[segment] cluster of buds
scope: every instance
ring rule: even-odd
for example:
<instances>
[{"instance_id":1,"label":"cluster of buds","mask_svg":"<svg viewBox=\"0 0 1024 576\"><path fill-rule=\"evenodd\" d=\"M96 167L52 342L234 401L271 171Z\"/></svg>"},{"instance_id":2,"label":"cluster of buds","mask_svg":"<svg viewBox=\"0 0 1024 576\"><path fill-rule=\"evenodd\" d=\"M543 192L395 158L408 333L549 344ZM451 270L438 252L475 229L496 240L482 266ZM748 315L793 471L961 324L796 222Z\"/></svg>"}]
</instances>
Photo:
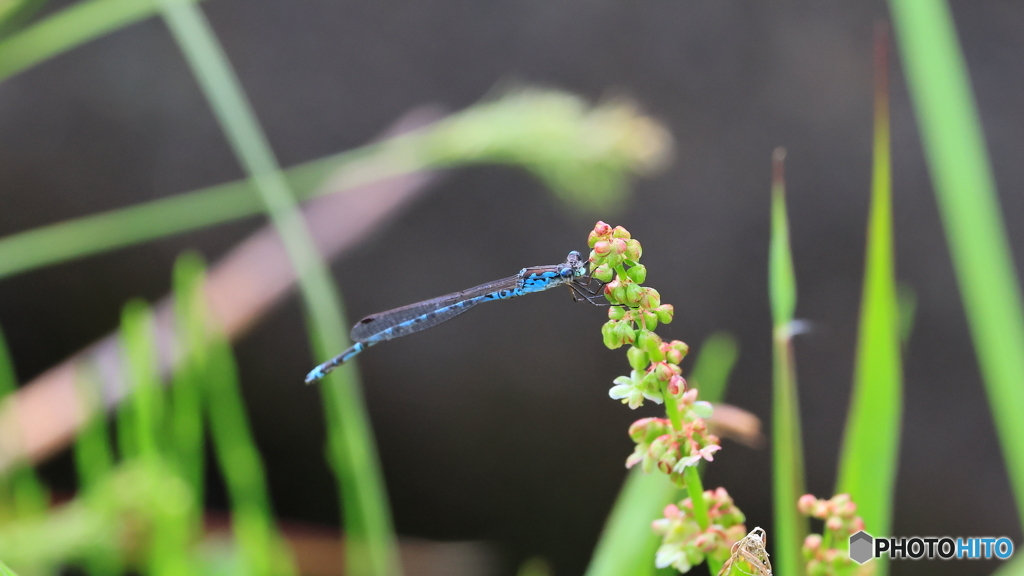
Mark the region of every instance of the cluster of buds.
<instances>
[{"instance_id":1,"label":"cluster of buds","mask_svg":"<svg viewBox=\"0 0 1024 576\"><path fill-rule=\"evenodd\" d=\"M679 364L688 352L688 346L682 341L663 342L657 334L649 332L643 334L640 342L630 348L626 353L632 369L630 376L620 376L613 381L615 385L608 391L611 398L620 400L632 409L641 406L645 398L660 404L664 401L664 392L679 400L687 390L685 379L681 376L682 370Z\"/></svg>"},{"instance_id":2,"label":"cluster of buds","mask_svg":"<svg viewBox=\"0 0 1024 576\"><path fill-rule=\"evenodd\" d=\"M666 406L667 418L646 418L636 421L628 431L637 447L625 462L628 469L640 463L647 474L657 469L668 475L677 486L689 488L691 496L697 495L705 501L696 511L690 498L666 507L663 518L653 522L653 530L663 538L654 562L658 568L673 567L682 573L709 558L720 565L731 558L731 547L746 536L743 515L723 488L704 492L694 466L703 460L712 461L714 453L721 449L718 438L708 432L706 421L712 414L712 404L697 400L698 389L687 387L680 365L690 349L685 343L677 340L665 342L654 331L660 323L670 323L674 312L672 305L661 303L660 294L652 288L642 286L647 274L646 268L638 262L642 252L640 244L626 229L598 222L589 236L591 277L603 282L603 293L610 303L609 320L602 328L603 341L610 350L629 344L627 355L632 374L616 378L608 394L636 410L646 399Z\"/></svg>"},{"instance_id":3,"label":"cluster of buds","mask_svg":"<svg viewBox=\"0 0 1024 576\"><path fill-rule=\"evenodd\" d=\"M873 573L873 564L859 565L849 558L849 537L859 531L865 530L863 521L856 513L857 507L848 494L839 494L828 500L816 499L813 495L805 494L798 502L799 513L825 521L823 535L811 534L805 539L802 549L809 576L863 576Z\"/></svg>"},{"instance_id":4,"label":"cluster of buds","mask_svg":"<svg viewBox=\"0 0 1024 576\"><path fill-rule=\"evenodd\" d=\"M642 252L641 244L631 237L628 231L620 225L614 228L603 222L598 222L588 237L588 244L590 248L591 276L605 283L603 289L605 297L613 304L609 311L609 320L602 328L604 343L612 350L627 344L635 344L650 338L659 323L670 323L675 309L670 305L661 303L660 294L653 288L640 286L646 280L646 268L639 262Z\"/></svg>"},{"instance_id":5,"label":"cluster of buds","mask_svg":"<svg viewBox=\"0 0 1024 576\"><path fill-rule=\"evenodd\" d=\"M746 535L745 516L733 503L725 488L703 491L703 498L708 508L709 526L702 530L695 516L691 499L687 498L679 503L666 506L663 518L653 521L652 526L654 532L662 537L662 543L657 552L655 562L658 569L671 566L680 572L686 572L709 556L715 557L722 561L727 560L731 546Z\"/></svg>"},{"instance_id":6,"label":"cluster of buds","mask_svg":"<svg viewBox=\"0 0 1024 576\"><path fill-rule=\"evenodd\" d=\"M642 405L644 398L662 404L666 392L678 398L686 389L679 365L689 349L682 341L663 342L654 331L660 323L670 323L674 311L671 305L661 303L660 294L652 288L641 286L646 277L646 268L638 262L642 252L641 244L622 226L613 227L603 222L598 222L588 237L592 277L604 282L603 293L612 305L609 309L609 321L601 328L604 342L611 350L630 343L628 356L632 369L631 375L617 378L610 394L612 398L619 399L634 409Z\"/></svg>"},{"instance_id":7,"label":"cluster of buds","mask_svg":"<svg viewBox=\"0 0 1024 576\"><path fill-rule=\"evenodd\" d=\"M721 449L718 437L708 432L704 417L697 414L710 415L711 405L705 402L694 402L697 390L691 390L683 395L682 404L686 405L683 409L686 414L682 421L682 429L675 430L669 420L658 418L645 418L637 421L629 428L629 434L636 444L635 450L626 460L627 469L642 462L642 469L648 474L656 468L668 475L679 486L685 486L683 474L686 467L695 466L702 460L712 461L714 453Z\"/></svg>"}]
</instances>

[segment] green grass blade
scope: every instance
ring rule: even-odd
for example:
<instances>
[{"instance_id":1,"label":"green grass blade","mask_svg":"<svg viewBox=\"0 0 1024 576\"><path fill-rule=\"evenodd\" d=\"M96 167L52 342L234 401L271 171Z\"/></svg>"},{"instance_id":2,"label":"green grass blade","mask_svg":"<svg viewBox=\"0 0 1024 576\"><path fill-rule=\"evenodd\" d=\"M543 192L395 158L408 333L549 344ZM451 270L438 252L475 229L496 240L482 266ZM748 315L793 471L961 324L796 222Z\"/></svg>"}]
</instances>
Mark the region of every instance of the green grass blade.
<instances>
[{"instance_id":1,"label":"green grass blade","mask_svg":"<svg viewBox=\"0 0 1024 576\"><path fill-rule=\"evenodd\" d=\"M1024 575L1024 556L1020 556L1016 554L1006 562L999 566L997 570L992 573L992 576L1019 576Z\"/></svg>"},{"instance_id":2,"label":"green grass blade","mask_svg":"<svg viewBox=\"0 0 1024 576\"><path fill-rule=\"evenodd\" d=\"M179 460L188 474L195 476L194 481L202 481L202 434L201 411L204 404L208 413L213 444L221 472L225 480L232 507L232 525L247 572L258 576L295 574L296 570L277 530L272 512L263 463L251 431L239 386L237 368L229 344L223 335L212 331L202 287L204 282L204 264L197 254L187 253L178 259L174 270L175 302L179 347L186 358L178 372L186 375L178 381L172 393L175 404L174 425Z\"/></svg>"},{"instance_id":3,"label":"green grass blade","mask_svg":"<svg viewBox=\"0 0 1024 576\"><path fill-rule=\"evenodd\" d=\"M155 14L157 9L154 0L86 0L74 4L31 26L0 41L0 81L50 58L108 33L139 21Z\"/></svg>"},{"instance_id":4,"label":"green grass blade","mask_svg":"<svg viewBox=\"0 0 1024 576\"><path fill-rule=\"evenodd\" d=\"M695 360L691 375L687 380L688 384L698 388L700 400L716 403L723 401L730 374L738 357L738 343L732 334L725 332L716 332L707 338L700 347L700 351Z\"/></svg>"},{"instance_id":5,"label":"green grass blade","mask_svg":"<svg viewBox=\"0 0 1024 576\"><path fill-rule=\"evenodd\" d=\"M1 40L20 28L38 12L49 0L0 0L0 38Z\"/></svg>"},{"instance_id":6,"label":"green grass blade","mask_svg":"<svg viewBox=\"0 0 1024 576\"><path fill-rule=\"evenodd\" d=\"M680 491L664 473L645 474L638 466L630 471L608 519L585 576L643 576L655 574L655 554L660 544L660 538L651 531L651 522L660 517L665 506L681 497Z\"/></svg>"},{"instance_id":7,"label":"green grass blade","mask_svg":"<svg viewBox=\"0 0 1024 576\"><path fill-rule=\"evenodd\" d=\"M176 260L173 276L176 339L182 360L172 376L170 417L172 431L174 459L183 478L190 484L198 502L203 501L204 487L204 437L202 392L202 381L207 367L206 334L207 328L202 288L204 265L199 256L194 253L186 253Z\"/></svg>"},{"instance_id":8,"label":"green grass blade","mask_svg":"<svg viewBox=\"0 0 1024 576\"><path fill-rule=\"evenodd\" d=\"M0 576L17 576L17 574L3 563L4 562L0 561Z\"/></svg>"},{"instance_id":9,"label":"green grass blade","mask_svg":"<svg viewBox=\"0 0 1024 576\"><path fill-rule=\"evenodd\" d=\"M660 517L665 506L682 498L682 493L664 473L645 474L638 466L630 471L610 514L585 576L647 576L659 573L654 566L654 559L661 539L650 530L651 522ZM726 333L715 333L702 343L689 381L700 385L700 399L718 403L723 398L729 376L737 358L737 346L734 338Z\"/></svg>"},{"instance_id":10,"label":"green grass blade","mask_svg":"<svg viewBox=\"0 0 1024 576\"><path fill-rule=\"evenodd\" d=\"M7 476L0 476L0 521L44 513L48 505L50 495L30 466L21 464L15 466ZM13 363L2 332L0 330L0 400L16 390L17 381Z\"/></svg>"},{"instance_id":11,"label":"green grass blade","mask_svg":"<svg viewBox=\"0 0 1024 576\"><path fill-rule=\"evenodd\" d=\"M209 343L209 366L204 375L207 407L212 438L220 469L225 479L232 507L232 527L247 568L246 573L258 576L286 576L297 572L273 518L262 459L255 444L249 425L239 387L236 365L229 344L219 336Z\"/></svg>"},{"instance_id":12,"label":"green grass blade","mask_svg":"<svg viewBox=\"0 0 1024 576\"><path fill-rule=\"evenodd\" d=\"M107 416L98 392L102 388L98 383L100 379L95 365L90 364L80 369L77 375L78 387L82 398L96 406L88 422L80 429L73 446L75 465L79 483L79 489L84 491L95 485L113 469L114 457L106 420Z\"/></svg>"},{"instance_id":13,"label":"green grass blade","mask_svg":"<svg viewBox=\"0 0 1024 576\"><path fill-rule=\"evenodd\" d=\"M893 236L888 93L886 53L888 36L880 32L876 35L875 64L876 81L872 188L857 356L852 397L841 456L836 493L849 493L857 505L857 510L870 533L891 534L893 499L898 461L902 407L902 381L900 321L895 273ZM879 559L876 569L878 576L887 574L888 563Z\"/></svg>"},{"instance_id":14,"label":"green grass blade","mask_svg":"<svg viewBox=\"0 0 1024 576\"><path fill-rule=\"evenodd\" d=\"M238 180L127 207L37 228L0 238L0 279L36 268L237 219L260 214L263 208L252 180ZM366 175L368 179L378 179L404 173L419 166L409 166L400 159L402 146L391 140L305 163L288 170L286 174L288 182L298 193L296 198L307 199L324 190L318 188L331 172L343 166L381 168Z\"/></svg>"},{"instance_id":15,"label":"green grass blade","mask_svg":"<svg viewBox=\"0 0 1024 576\"><path fill-rule=\"evenodd\" d=\"M182 49L238 159L254 182L269 215L297 272L307 320L317 356L324 359L344 347L346 340L342 327L347 325L340 297L334 289L327 268L320 259L287 183L238 81L202 12L195 6L182 0L159 0L165 20ZM401 572L390 514L374 444L353 368L336 371L321 387L327 406L329 439L344 505L347 546L345 556L349 574L397 575Z\"/></svg>"},{"instance_id":16,"label":"green grass blade","mask_svg":"<svg viewBox=\"0 0 1024 576\"><path fill-rule=\"evenodd\" d=\"M791 334L796 302L796 283L789 238L788 218L786 213L783 168L784 151L777 149L774 153L771 216L771 233L769 251L769 294L773 318L773 401L772 422L773 488L775 557L773 561L778 573L797 576L804 573L801 548L808 530L807 521L797 513L797 501L805 492L799 405Z\"/></svg>"},{"instance_id":17,"label":"green grass blade","mask_svg":"<svg viewBox=\"0 0 1024 576\"><path fill-rule=\"evenodd\" d=\"M164 391L160 386L154 318L151 308L139 299L127 303L123 309L120 336L126 364L124 373L128 375L131 388L130 401L132 418L128 429L120 429L119 433L130 434L140 464L155 474L163 474L165 456L171 447L166 440L167 423ZM185 576L191 573L188 546L196 527L199 514L193 494L189 490L180 502L189 504L184 508L168 507L154 511L160 517L154 522L151 541L145 561L149 572L155 576Z\"/></svg>"},{"instance_id":18,"label":"green grass blade","mask_svg":"<svg viewBox=\"0 0 1024 576\"><path fill-rule=\"evenodd\" d=\"M650 154L664 154L668 143L658 138L637 139L637 133L662 132L661 128L626 105L588 107L582 100L564 93L534 90L511 93L497 100L481 102L425 128L291 168L284 174L297 199L303 200L321 193L347 189L420 170L486 162L505 163L530 170L547 182L572 209L597 209L610 195L623 193L614 184L625 180L625 172L650 168ZM50 225L0 238L0 278L47 265L261 213L263 208L254 180L246 179ZM589 171L605 174L602 193L590 197L583 194L584 180L576 176ZM331 174L343 170L344 178L332 178L331 188L320 186ZM580 150L601 150L600 155Z\"/></svg>"},{"instance_id":19,"label":"green grass blade","mask_svg":"<svg viewBox=\"0 0 1024 576\"><path fill-rule=\"evenodd\" d=\"M164 405L163 392L160 387L153 317L152 312L147 304L139 300L132 300L123 308L120 336L126 362L124 373L128 375L131 388L132 422L132 430L122 431L131 434L139 457L153 459L160 456L160 439L164 437L163 431Z\"/></svg>"},{"instance_id":20,"label":"green grass blade","mask_svg":"<svg viewBox=\"0 0 1024 576\"><path fill-rule=\"evenodd\" d=\"M912 99L971 333L1021 520L1024 521L1024 417L1024 343L1024 315L1020 291L968 75L949 8L943 0L890 0L895 30Z\"/></svg>"}]
</instances>

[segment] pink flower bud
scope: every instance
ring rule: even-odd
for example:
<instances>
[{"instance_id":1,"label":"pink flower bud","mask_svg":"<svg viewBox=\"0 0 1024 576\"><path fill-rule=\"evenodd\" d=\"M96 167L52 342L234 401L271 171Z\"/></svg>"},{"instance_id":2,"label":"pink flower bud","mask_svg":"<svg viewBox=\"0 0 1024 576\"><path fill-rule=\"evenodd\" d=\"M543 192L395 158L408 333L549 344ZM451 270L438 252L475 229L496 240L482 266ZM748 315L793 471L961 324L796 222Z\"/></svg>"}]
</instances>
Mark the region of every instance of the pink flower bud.
<instances>
[{"instance_id":1,"label":"pink flower bud","mask_svg":"<svg viewBox=\"0 0 1024 576\"><path fill-rule=\"evenodd\" d=\"M689 388L684 394L682 398L682 402L686 405L692 405L696 400L698 396L699 391L695 388Z\"/></svg>"},{"instance_id":2,"label":"pink flower bud","mask_svg":"<svg viewBox=\"0 0 1024 576\"><path fill-rule=\"evenodd\" d=\"M663 515L665 518L674 519L680 515L680 511L678 507L674 504L669 504L664 508Z\"/></svg>"},{"instance_id":3,"label":"pink flower bud","mask_svg":"<svg viewBox=\"0 0 1024 576\"><path fill-rule=\"evenodd\" d=\"M843 528L843 523L842 519L837 516L831 516L826 520L825 525L828 530L836 532Z\"/></svg>"},{"instance_id":4,"label":"pink flower bud","mask_svg":"<svg viewBox=\"0 0 1024 576\"><path fill-rule=\"evenodd\" d=\"M670 367L665 362L660 362L652 365L653 372L658 381L666 383L670 381L674 374Z\"/></svg>"},{"instance_id":5,"label":"pink flower bud","mask_svg":"<svg viewBox=\"0 0 1024 576\"><path fill-rule=\"evenodd\" d=\"M683 358L683 354L679 351L674 349L667 343L663 343L661 349L663 354L665 354L667 361L673 364L677 365L682 362Z\"/></svg>"},{"instance_id":6,"label":"pink flower bud","mask_svg":"<svg viewBox=\"0 0 1024 576\"><path fill-rule=\"evenodd\" d=\"M805 494L798 499L798 511L804 515L811 515L813 508L817 501L817 499L811 494Z\"/></svg>"},{"instance_id":7,"label":"pink flower bud","mask_svg":"<svg viewBox=\"0 0 1024 576\"><path fill-rule=\"evenodd\" d=\"M601 240L596 242L593 247L593 252L599 256L603 256L607 254L611 251L612 247L611 243L605 240Z\"/></svg>"},{"instance_id":8,"label":"pink flower bud","mask_svg":"<svg viewBox=\"0 0 1024 576\"><path fill-rule=\"evenodd\" d=\"M646 435L648 428L652 421L656 421L658 419L652 417L648 418L643 418L636 421L628 428L628 435L636 441L642 440Z\"/></svg>"},{"instance_id":9,"label":"pink flower bud","mask_svg":"<svg viewBox=\"0 0 1024 576\"><path fill-rule=\"evenodd\" d=\"M606 236L612 232L612 227L606 223L602 221L598 221L595 225L593 232L595 235L602 236Z\"/></svg>"},{"instance_id":10,"label":"pink flower bud","mask_svg":"<svg viewBox=\"0 0 1024 576\"><path fill-rule=\"evenodd\" d=\"M820 500L816 500L814 507L812 509L812 514L814 517L824 519L829 515L831 511L827 501Z\"/></svg>"},{"instance_id":11,"label":"pink flower bud","mask_svg":"<svg viewBox=\"0 0 1024 576\"><path fill-rule=\"evenodd\" d=\"M851 501L847 501L846 503L840 506L837 512L840 516L846 519L849 519L855 516L857 508L857 504Z\"/></svg>"},{"instance_id":12,"label":"pink flower bud","mask_svg":"<svg viewBox=\"0 0 1024 576\"><path fill-rule=\"evenodd\" d=\"M681 376L675 375L670 380L667 388L670 395L678 398L685 390L686 382Z\"/></svg>"}]
</instances>

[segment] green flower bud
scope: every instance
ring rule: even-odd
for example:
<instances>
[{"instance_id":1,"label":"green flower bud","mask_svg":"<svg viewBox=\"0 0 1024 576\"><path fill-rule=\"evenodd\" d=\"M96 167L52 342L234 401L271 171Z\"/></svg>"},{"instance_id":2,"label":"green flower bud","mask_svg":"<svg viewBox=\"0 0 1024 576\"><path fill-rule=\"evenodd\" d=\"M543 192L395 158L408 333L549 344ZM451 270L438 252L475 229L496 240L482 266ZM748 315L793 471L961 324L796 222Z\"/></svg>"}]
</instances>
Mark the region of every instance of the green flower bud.
<instances>
[{"instance_id":1,"label":"green flower bud","mask_svg":"<svg viewBox=\"0 0 1024 576\"><path fill-rule=\"evenodd\" d=\"M658 315L653 312L644 310L642 314L643 321L645 328L652 331L656 329L658 325Z\"/></svg>"},{"instance_id":2,"label":"green flower bud","mask_svg":"<svg viewBox=\"0 0 1024 576\"><path fill-rule=\"evenodd\" d=\"M611 281L614 276L614 271L610 265L606 264L602 264L593 269L592 276L603 282L607 282Z\"/></svg>"},{"instance_id":3,"label":"green flower bud","mask_svg":"<svg viewBox=\"0 0 1024 576\"><path fill-rule=\"evenodd\" d=\"M610 320L616 320L614 321L622 320L626 313L626 311L623 307L619 306L610 306L608 312L608 316Z\"/></svg>"},{"instance_id":4,"label":"green flower bud","mask_svg":"<svg viewBox=\"0 0 1024 576\"><path fill-rule=\"evenodd\" d=\"M641 284L645 281L647 272L645 266L639 264L635 264L627 270L627 276L636 283Z\"/></svg>"},{"instance_id":5,"label":"green flower bud","mask_svg":"<svg viewBox=\"0 0 1024 576\"><path fill-rule=\"evenodd\" d=\"M645 291L644 287L641 286L630 281L625 287L622 302L628 305L635 306L639 304Z\"/></svg>"},{"instance_id":6,"label":"green flower bud","mask_svg":"<svg viewBox=\"0 0 1024 576\"><path fill-rule=\"evenodd\" d=\"M606 286L606 294L610 290L614 303L622 303L635 306L635 300L630 300L627 285L618 280L614 280ZM628 286L637 286L634 284L630 283Z\"/></svg>"},{"instance_id":7,"label":"green flower bud","mask_svg":"<svg viewBox=\"0 0 1024 576\"><path fill-rule=\"evenodd\" d=\"M615 238L629 239L631 236L629 232L625 228L621 226L616 226L612 231L612 237Z\"/></svg>"},{"instance_id":8,"label":"green flower bud","mask_svg":"<svg viewBox=\"0 0 1024 576\"><path fill-rule=\"evenodd\" d=\"M631 239L626 242L625 258L633 262L637 262L640 258L642 254L642 248L639 242L635 239Z\"/></svg>"},{"instance_id":9,"label":"green flower bud","mask_svg":"<svg viewBox=\"0 0 1024 576\"><path fill-rule=\"evenodd\" d=\"M646 373L641 381L641 387L648 391L660 390L660 385L657 374L656 369L653 369Z\"/></svg>"},{"instance_id":10,"label":"green flower bud","mask_svg":"<svg viewBox=\"0 0 1024 576\"><path fill-rule=\"evenodd\" d=\"M659 346L648 353L648 357L651 362L664 362L666 358L662 350L662 346Z\"/></svg>"},{"instance_id":11,"label":"green flower bud","mask_svg":"<svg viewBox=\"0 0 1024 576\"><path fill-rule=\"evenodd\" d=\"M664 304L657 307L653 310L657 315L660 322L666 324L670 323L672 321L674 314L674 307L670 304Z\"/></svg>"},{"instance_id":12,"label":"green flower bud","mask_svg":"<svg viewBox=\"0 0 1024 576\"><path fill-rule=\"evenodd\" d=\"M644 288L642 293L638 298L640 306L646 309L651 310L657 308L661 305L660 295L656 289L647 287L649 288Z\"/></svg>"},{"instance_id":13,"label":"green flower bud","mask_svg":"<svg viewBox=\"0 0 1024 576\"><path fill-rule=\"evenodd\" d=\"M620 326L620 322L610 321L603 325L601 330L603 341L606 347L610 349L616 349L622 346L623 342L618 327Z\"/></svg>"},{"instance_id":14,"label":"green flower bud","mask_svg":"<svg viewBox=\"0 0 1024 576\"><path fill-rule=\"evenodd\" d=\"M684 357L688 354L689 348L685 342L677 340L673 340L670 344L672 348L680 352Z\"/></svg>"},{"instance_id":15,"label":"green flower bud","mask_svg":"<svg viewBox=\"0 0 1024 576\"><path fill-rule=\"evenodd\" d=\"M640 346L647 354L653 358L657 356L660 363L661 359L660 347L662 343L662 339L656 333L646 330L640 330L641 334L647 336L646 339L639 340Z\"/></svg>"},{"instance_id":16,"label":"green flower bud","mask_svg":"<svg viewBox=\"0 0 1024 576\"><path fill-rule=\"evenodd\" d=\"M641 329L637 332L637 339L636 346L642 349L646 352L647 348L646 344L649 337L651 333L645 330Z\"/></svg>"},{"instance_id":17,"label":"green flower bud","mask_svg":"<svg viewBox=\"0 0 1024 576\"><path fill-rule=\"evenodd\" d=\"M637 347L633 346L627 351L627 357L631 366L634 370L641 371L646 369L650 361L646 352Z\"/></svg>"},{"instance_id":18,"label":"green flower bud","mask_svg":"<svg viewBox=\"0 0 1024 576\"><path fill-rule=\"evenodd\" d=\"M663 345L663 351L666 355L666 359L671 363L677 365L681 363L684 357L684 354L678 350L673 348L669 345Z\"/></svg>"},{"instance_id":19,"label":"green flower bud","mask_svg":"<svg viewBox=\"0 0 1024 576\"><path fill-rule=\"evenodd\" d=\"M637 333L628 322L618 322L615 329L620 340L619 347L624 343L629 343L631 344L637 340Z\"/></svg>"}]
</instances>

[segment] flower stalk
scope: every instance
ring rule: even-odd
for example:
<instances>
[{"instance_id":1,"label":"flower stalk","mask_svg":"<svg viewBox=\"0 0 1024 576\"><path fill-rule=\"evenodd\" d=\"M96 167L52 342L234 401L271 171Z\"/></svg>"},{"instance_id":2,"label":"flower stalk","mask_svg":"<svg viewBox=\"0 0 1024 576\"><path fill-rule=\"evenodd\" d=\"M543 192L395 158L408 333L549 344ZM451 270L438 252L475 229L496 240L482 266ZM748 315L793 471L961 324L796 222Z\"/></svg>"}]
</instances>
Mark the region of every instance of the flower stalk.
<instances>
[{"instance_id":1,"label":"flower stalk","mask_svg":"<svg viewBox=\"0 0 1024 576\"><path fill-rule=\"evenodd\" d=\"M721 449L719 438L709 432L706 420L713 412L712 404L698 399L698 389L688 386L680 365L689 351L688 344L677 340L665 342L655 331L659 324L668 324L674 317L673 305L662 303L659 291L642 285L647 279L647 270L639 261L643 248L624 227L598 222L589 235L591 277L603 282L602 292L610 304L607 321L602 328L603 341L608 348L615 349L628 345L626 356L631 369L629 376L616 377L608 395L635 410L648 400L665 407L666 418L643 418L630 425L629 434L637 446L625 462L628 469L639 463L646 474L658 470L667 475L678 487L687 490L688 498L665 507L662 518L653 521L652 530L663 538L655 558L657 568L672 567L683 573L706 560L712 573L717 574L730 557L734 545L746 536L745 518L724 488L704 491L697 465L702 461L713 461L713 454Z\"/></svg>"}]
</instances>

